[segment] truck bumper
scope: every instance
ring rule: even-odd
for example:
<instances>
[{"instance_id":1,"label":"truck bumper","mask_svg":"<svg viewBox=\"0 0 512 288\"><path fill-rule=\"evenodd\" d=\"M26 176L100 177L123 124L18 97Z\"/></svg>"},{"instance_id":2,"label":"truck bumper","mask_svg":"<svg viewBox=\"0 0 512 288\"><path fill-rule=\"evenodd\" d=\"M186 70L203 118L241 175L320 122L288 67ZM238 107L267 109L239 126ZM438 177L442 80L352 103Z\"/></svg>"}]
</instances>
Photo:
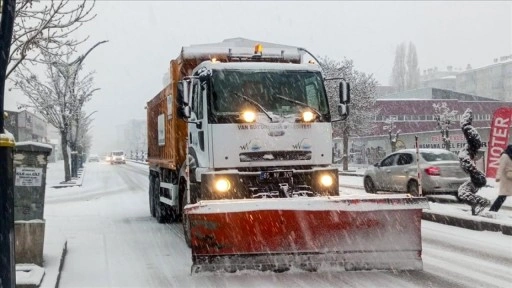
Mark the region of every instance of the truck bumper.
<instances>
[{"instance_id":1,"label":"truck bumper","mask_svg":"<svg viewBox=\"0 0 512 288\"><path fill-rule=\"evenodd\" d=\"M284 169L264 171L247 172L235 170L229 170L206 172L201 175L201 200L229 199L279 198L289 198L299 196L339 196L338 173L338 169L330 167L321 168L305 169ZM222 180L228 183L229 189L223 192L216 189L218 181Z\"/></svg>"}]
</instances>

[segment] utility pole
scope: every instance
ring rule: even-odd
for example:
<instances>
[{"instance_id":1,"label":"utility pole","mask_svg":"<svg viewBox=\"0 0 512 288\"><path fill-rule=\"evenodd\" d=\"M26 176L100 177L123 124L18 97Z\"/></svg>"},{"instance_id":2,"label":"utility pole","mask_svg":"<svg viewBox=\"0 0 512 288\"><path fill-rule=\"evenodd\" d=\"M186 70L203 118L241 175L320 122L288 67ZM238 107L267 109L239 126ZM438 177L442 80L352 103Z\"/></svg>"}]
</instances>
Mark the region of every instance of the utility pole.
<instances>
[{"instance_id":1,"label":"utility pole","mask_svg":"<svg viewBox=\"0 0 512 288\"><path fill-rule=\"evenodd\" d=\"M2 5L0 25L0 220L0 288L8 288L15 287L16 282L14 248L15 239L14 226L14 202L13 171L12 152L14 145L14 140L5 133L4 126L4 98L6 74L13 31L16 0L3 0Z\"/></svg>"}]
</instances>

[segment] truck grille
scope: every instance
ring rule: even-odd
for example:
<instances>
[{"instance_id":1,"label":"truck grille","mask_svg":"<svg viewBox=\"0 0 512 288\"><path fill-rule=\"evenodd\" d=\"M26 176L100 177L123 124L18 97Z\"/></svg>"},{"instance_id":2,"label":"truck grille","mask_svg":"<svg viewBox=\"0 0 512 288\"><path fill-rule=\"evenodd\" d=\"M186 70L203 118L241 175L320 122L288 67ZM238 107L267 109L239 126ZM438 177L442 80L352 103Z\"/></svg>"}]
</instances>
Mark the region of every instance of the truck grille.
<instances>
[{"instance_id":1,"label":"truck grille","mask_svg":"<svg viewBox=\"0 0 512 288\"><path fill-rule=\"evenodd\" d=\"M279 161L300 160L311 160L312 156L310 151L266 151L268 152L262 151L264 152L245 152L239 154L240 162L268 161Z\"/></svg>"}]
</instances>

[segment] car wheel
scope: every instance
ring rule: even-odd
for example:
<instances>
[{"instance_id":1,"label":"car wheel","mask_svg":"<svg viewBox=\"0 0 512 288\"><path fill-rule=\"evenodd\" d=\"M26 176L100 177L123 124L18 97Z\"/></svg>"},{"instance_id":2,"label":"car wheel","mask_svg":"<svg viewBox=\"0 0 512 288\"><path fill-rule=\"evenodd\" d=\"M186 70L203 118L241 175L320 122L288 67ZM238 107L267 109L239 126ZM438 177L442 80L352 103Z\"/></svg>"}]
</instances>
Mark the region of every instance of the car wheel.
<instances>
[{"instance_id":1,"label":"car wheel","mask_svg":"<svg viewBox=\"0 0 512 288\"><path fill-rule=\"evenodd\" d=\"M364 180L364 187L366 192L368 193L375 194L377 192L375 186L374 182L373 181L370 177L365 177Z\"/></svg>"},{"instance_id":2,"label":"car wheel","mask_svg":"<svg viewBox=\"0 0 512 288\"><path fill-rule=\"evenodd\" d=\"M419 196L419 191L418 182L415 180L411 180L407 185L407 193L411 194L411 195L416 197Z\"/></svg>"}]
</instances>

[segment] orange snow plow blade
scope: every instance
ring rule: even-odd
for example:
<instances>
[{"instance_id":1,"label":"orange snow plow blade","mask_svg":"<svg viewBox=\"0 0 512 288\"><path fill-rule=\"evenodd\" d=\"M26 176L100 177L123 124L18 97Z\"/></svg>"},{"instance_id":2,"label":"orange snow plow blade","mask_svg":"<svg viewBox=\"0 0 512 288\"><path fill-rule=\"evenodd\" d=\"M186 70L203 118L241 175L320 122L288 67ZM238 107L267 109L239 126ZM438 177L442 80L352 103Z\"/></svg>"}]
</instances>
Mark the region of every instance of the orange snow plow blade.
<instances>
[{"instance_id":1,"label":"orange snow plow blade","mask_svg":"<svg viewBox=\"0 0 512 288\"><path fill-rule=\"evenodd\" d=\"M429 208L426 198L403 195L368 195L349 198L345 196L329 197L231 200L202 201L184 208L190 220L193 265L192 272L224 270L231 272L247 269L282 271L294 267L315 272L323 263L339 266L346 270L421 270L423 267L421 255L421 223L422 209Z\"/></svg>"}]
</instances>

